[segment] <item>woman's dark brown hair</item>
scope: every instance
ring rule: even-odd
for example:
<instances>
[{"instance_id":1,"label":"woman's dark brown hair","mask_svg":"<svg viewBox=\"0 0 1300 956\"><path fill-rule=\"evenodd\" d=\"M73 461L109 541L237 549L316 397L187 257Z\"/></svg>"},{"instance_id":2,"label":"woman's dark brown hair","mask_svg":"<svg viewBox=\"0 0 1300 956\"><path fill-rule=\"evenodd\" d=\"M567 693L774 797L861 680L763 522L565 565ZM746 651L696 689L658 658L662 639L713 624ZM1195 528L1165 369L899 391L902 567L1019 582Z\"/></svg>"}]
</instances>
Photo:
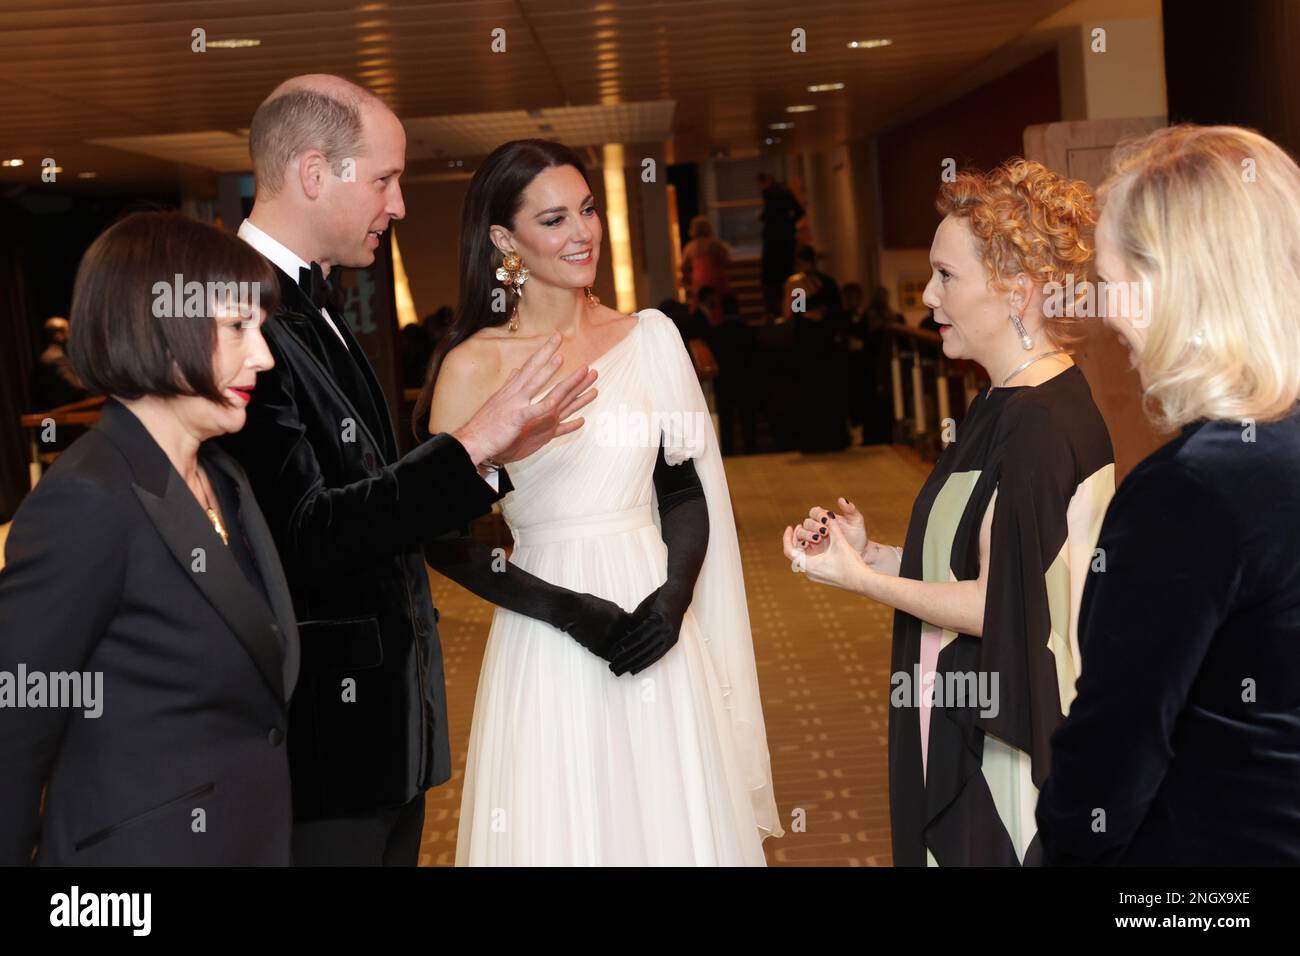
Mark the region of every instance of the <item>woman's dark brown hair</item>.
<instances>
[{"instance_id":1,"label":"woman's dark brown hair","mask_svg":"<svg viewBox=\"0 0 1300 956\"><path fill-rule=\"evenodd\" d=\"M226 401L214 376L215 342L214 299L234 289L238 302L250 309L256 303L269 315L278 304L279 286L273 269L259 253L239 238L176 212L139 212L126 216L101 234L85 253L77 273L71 307L68 352L74 369L89 391L133 400L145 396L201 396L222 404Z\"/></svg>"},{"instance_id":2,"label":"woman's dark brown hair","mask_svg":"<svg viewBox=\"0 0 1300 956\"><path fill-rule=\"evenodd\" d=\"M494 274L504 258L490 238L491 225L501 225L513 230L526 187L545 169L572 165L590 185L587 169L578 154L563 144L541 139L525 139L506 142L489 154L471 180L462 211L459 246L459 299L452 324L435 352L412 415L412 427L418 441L428 437L428 424L436 378L446 354L482 328L507 324L518 303L518 296L510 291L505 312L492 311L493 290L503 287Z\"/></svg>"}]
</instances>

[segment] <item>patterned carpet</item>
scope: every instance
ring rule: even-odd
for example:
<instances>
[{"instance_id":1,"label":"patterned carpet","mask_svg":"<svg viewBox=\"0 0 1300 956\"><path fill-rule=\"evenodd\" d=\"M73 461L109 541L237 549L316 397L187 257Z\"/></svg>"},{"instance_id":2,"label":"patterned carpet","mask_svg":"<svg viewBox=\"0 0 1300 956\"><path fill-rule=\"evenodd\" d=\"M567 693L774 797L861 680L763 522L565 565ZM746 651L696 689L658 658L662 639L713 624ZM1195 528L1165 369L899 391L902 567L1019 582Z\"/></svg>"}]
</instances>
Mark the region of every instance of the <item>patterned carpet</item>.
<instances>
[{"instance_id":1,"label":"patterned carpet","mask_svg":"<svg viewBox=\"0 0 1300 956\"><path fill-rule=\"evenodd\" d=\"M873 537L887 544L902 544L912 502L930 468L897 447L879 446L823 455L781 454L730 458L726 464L737 521L777 796L787 834L764 843L770 866L888 866L890 861L886 752L889 650L892 611L835 589L818 586L791 572L780 548L781 532L815 504L833 508L836 495L847 495L865 515ZM420 863L428 867L454 864L458 811L474 697L492 606L436 575L430 574L445 656L451 741L456 768L451 782L429 792Z\"/></svg>"}]
</instances>

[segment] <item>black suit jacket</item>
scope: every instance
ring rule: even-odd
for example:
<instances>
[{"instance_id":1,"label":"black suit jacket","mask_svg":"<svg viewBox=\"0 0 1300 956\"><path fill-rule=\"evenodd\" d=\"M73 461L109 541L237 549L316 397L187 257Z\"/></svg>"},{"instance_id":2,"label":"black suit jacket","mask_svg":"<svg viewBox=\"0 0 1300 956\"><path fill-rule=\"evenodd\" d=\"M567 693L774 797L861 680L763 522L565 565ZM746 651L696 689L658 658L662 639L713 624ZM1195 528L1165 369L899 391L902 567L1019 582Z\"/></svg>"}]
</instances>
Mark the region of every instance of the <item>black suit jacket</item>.
<instances>
[{"instance_id":1,"label":"black suit jacket","mask_svg":"<svg viewBox=\"0 0 1300 956\"><path fill-rule=\"evenodd\" d=\"M271 603L251 584L164 453L130 410L110 398L97 425L61 455L18 510L6 546L7 563L0 575L0 672L102 673L100 716L86 716L86 708L14 708L11 700L0 714L0 864L26 863L39 842L37 863L79 865L286 864L290 863L290 784L285 742L289 699L298 675L298 642L289 593L270 534L239 465L217 447L204 444L199 457L211 475L221 471L239 492L238 514L224 514L232 535L242 531Z\"/></svg>"},{"instance_id":2,"label":"black suit jacket","mask_svg":"<svg viewBox=\"0 0 1300 956\"><path fill-rule=\"evenodd\" d=\"M402 805L424 790L447 780L451 773L442 656L422 548L423 539L466 525L512 488L503 472L497 493L479 475L463 446L448 434L436 435L401 458L383 394L363 351L340 315L334 317L347 349L291 277L278 270L282 306L262 327L276 367L259 375L245 429L222 440L246 468L279 547L300 626L303 677L292 705L289 740L296 820L312 820Z\"/></svg>"}]
</instances>

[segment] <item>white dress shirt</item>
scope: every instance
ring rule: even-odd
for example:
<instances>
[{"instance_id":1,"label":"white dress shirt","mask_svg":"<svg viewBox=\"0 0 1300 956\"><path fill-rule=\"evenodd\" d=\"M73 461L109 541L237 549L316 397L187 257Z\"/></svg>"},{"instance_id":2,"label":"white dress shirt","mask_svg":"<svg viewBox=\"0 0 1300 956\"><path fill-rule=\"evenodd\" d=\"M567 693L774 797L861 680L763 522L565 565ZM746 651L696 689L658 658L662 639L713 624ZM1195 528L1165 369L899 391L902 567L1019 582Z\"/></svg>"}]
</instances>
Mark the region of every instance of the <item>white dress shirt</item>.
<instances>
[{"instance_id":1,"label":"white dress shirt","mask_svg":"<svg viewBox=\"0 0 1300 956\"><path fill-rule=\"evenodd\" d=\"M250 220L244 219L238 231L237 236L249 244L286 274L295 282L299 281L300 269L309 268L310 264L284 245L250 222ZM346 341L328 311L323 307L318 310L346 348Z\"/></svg>"}]
</instances>

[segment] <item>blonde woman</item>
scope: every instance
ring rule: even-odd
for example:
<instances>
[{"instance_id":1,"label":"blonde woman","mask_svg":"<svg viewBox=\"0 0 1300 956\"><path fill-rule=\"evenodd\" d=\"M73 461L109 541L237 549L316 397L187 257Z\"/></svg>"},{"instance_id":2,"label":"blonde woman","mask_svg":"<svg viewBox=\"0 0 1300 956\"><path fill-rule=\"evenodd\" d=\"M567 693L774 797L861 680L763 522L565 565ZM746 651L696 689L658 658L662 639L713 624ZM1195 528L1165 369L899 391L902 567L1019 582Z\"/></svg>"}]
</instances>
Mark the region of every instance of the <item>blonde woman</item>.
<instances>
[{"instance_id":1,"label":"blonde woman","mask_svg":"<svg viewBox=\"0 0 1300 956\"><path fill-rule=\"evenodd\" d=\"M701 307L700 296L701 289L712 288L714 295L709 314L710 324L718 325L722 317L720 305L722 299L729 291L727 272L731 262L731 250L728 244L715 236L712 224L707 216L699 215L692 219L689 228L690 240L683 249L683 275L690 292L689 306L693 312Z\"/></svg>"},{"instance_id":2,"label":"blonde woman","mask_svg":"<svg viewBox=\"0 0 1300 956\"><path fill-rule=\"evenodd\" d=\"M1041 861L1034 826L1034 798L1049 769L1048 741L1069 707L1079 663L1074 624L1097 528L1114 488L1112 444L1086 381L1068 354L1081 320L1056 315L1057 287L1067 288L1073 275L1080 295L1093 253L1094 199L1086 184L1061 178L1038 163L1015 160L990 173L965 173L942 189L937 208L944 214L931 249L932 276L923 296L942 329L944 355L978 362L988 373L993 386L975 398L914 504L905 545L900 549L869 541L860 512L843 498L837 514L815 507L799 527L786 529L785 553L810 579L855 591L895 608L889 738L891 824L895 865L1034 865Z\"/></svg>"},{"instance_id":3,"label":"blonde woman","mask_svg":"<svg viewBox=\"0 0 1300 956\"><path fill-rule=\"evenodd\" d=\"M1052 773L1041 795L1037 816L1049 862L1079 863L1232 865L1300 863L1300 550L1294 543L1300 520L1300 274L1300 169L1282 149L1256 133L1239 128L1182 126L1159 131L1123 149L1102 192L1105 206L1098 232L1099 277L1128 291L1107 323L1131 350L1154 424L1176 435L1136 467L1120 487L1105 518L1098 544L1106 564L1088 578L1079 632L1085 664L1069 718L1053 739Z\"/></svg>"}]
</instances>

